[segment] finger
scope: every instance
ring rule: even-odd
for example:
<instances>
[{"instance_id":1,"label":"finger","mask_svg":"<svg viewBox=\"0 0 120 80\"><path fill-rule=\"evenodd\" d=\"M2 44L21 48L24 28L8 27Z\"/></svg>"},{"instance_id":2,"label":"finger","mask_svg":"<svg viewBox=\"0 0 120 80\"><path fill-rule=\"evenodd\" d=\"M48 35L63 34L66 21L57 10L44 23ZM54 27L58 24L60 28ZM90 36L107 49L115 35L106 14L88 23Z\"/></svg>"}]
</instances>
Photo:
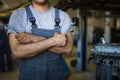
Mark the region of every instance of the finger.
<instances>
[{"instance_id":1,"label":"finger","mask_svg":"<svg viewBox=\"0 0 120 80\"><path fill-rule=\"evenodd\" d=\"M15 36L17 38L24 36L23 35L23 33L20 33Z\"/></svg>"},{"instance_id":2,"label":"finger","mask_svg":"<svg viewBox=\"0 0 120 80\"><path fill-rule=\"evenodd\" d=\"M15 38L19 41L21 40L21 37L19 37Z\"/></svg>"},{"instance_id":3,"label":"finger","mask_svg":"<svg viewBox=\"0 0 120 80\"><path fill-rule=\"evenodd\" d=\"M20 42L25 43L27 40L25 37L21 39Z\"/></svg>"},{"instance_id":4,"label":"finger","mask_svg":"<svg viewBox=\"0 0 120 80\"><path fill-rule=\"evenodd\" d=\"M19 38L20 34L18 34L14 37Z\"/></svg>"},{"instance_id":5,"label":"finger","mask_svg":"<svg viewBox=\"0 0 120 80\"><path fill-rule=\"evenodd\" d=\"M28 39L24 39L22 42L27 44L28 43L32 42Z\"/></svg>"},{"instance_id":6,"label":"finger","mask_svg":"<svg viewBox=\"0 0 120 80\"><path fill-rule=\"evenodd\" d=\"M18 41L22 41L26 39L25 37L20 37L19 36Z\"/></svg>"}]
</instances>

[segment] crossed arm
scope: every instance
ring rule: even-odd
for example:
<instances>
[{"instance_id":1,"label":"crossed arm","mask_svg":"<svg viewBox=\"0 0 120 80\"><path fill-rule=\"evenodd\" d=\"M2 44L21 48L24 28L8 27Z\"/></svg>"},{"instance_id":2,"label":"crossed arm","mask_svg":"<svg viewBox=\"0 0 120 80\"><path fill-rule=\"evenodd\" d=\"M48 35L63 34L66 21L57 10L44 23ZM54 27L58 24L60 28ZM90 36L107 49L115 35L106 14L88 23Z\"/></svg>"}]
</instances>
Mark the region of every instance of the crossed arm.
<instances>
[{"instance_id":1,"label":"crossed arm","mask_svg":"<svg viewBox=\"0 0 120 80\"><path fill-rule=\"evenodd\" d=\"M31 34L25 33L23 33L16 35L12 33L11 33L9 37L10 39L10 43L11 49L14 55L15 56L19 58L27 58L32 57L39 54L44 51L47 50L51 51L57 54L70 54L72 50L73 42L72 38L71 33L68 33L67 36L67 41L66 43L66 39L64 35L62 35L58 34L54 35L54 37L47 39L43 37L37 36ZM23 34L24 34L24 36L20 35Z\"/></svg>"},{"instance_id":2,"label":"crossed arm","mask_svg":"<svg viewBox=\"0 0 120 80\"><path fill-rule=\"evenodd\" d=\"M69 54L67 55L71 54L71 53L73 46L73 42L72 33L70 32L65 35L67 39L66 44L65 46L59 47L54 46L49 48L49 51L53 52L57 54ZM34 35L27 33L18 33L20 34L16 35L17 40L21 43L25 43L23 44L28 43L34 43L45 40L47 39L44 37ZM53 43L54 43L54 42L53 41Z\"/></svg>"}]
</instances>

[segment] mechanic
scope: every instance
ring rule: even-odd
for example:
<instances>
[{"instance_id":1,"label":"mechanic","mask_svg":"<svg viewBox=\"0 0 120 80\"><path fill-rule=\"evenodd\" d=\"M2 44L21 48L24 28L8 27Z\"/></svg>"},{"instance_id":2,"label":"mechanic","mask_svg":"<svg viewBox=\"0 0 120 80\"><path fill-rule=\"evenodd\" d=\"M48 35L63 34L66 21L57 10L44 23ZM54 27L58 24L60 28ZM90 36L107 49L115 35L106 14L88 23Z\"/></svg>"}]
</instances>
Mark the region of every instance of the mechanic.
<instances>
[{"instance_id":1,"label":"mechanic","mask_svg":"<svg viewBox=\"0 0 120 80\"><path fill-rule=\"evenodd\" d=\"M8 30L9 37L9 41L13 55L18 58L20 59L20 63L19 70L20 71L19 76L19 80L64 80L63 69L61 62L60 62L62 55L70 55L73 47L73 42L72 35L70 31L71 27L71 20L69 16L64 12L63 11L50 6L49 1L50 0L31 0L31 5L25 8L14 11L10 18L9 25L10 26Z\"/></svg>"}]
</instances>

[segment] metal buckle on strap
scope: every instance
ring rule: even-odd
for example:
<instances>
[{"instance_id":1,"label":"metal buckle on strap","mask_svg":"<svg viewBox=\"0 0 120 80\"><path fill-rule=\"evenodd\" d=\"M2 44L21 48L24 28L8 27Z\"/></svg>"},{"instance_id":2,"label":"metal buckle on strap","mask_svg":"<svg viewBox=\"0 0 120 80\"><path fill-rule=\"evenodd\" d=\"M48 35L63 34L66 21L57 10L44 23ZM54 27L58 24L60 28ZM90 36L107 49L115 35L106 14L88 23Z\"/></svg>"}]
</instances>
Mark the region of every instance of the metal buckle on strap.
<instances>
[{"instance_id":1,"label":"metal buckle on strap","mask_svg":"<svg viewBox=\"0 0 120 80\"><path fill-rule=\"evenodd\" d=\"M35 24L36 20L34 17L30 17L29 20L32 24Z\"/></svg>"},{"instance_id":2,"label":"metal buckle on strap","mask_svg":"<svg viewBox=\"0 0 120 80\"><path fill-rule=\"evenodd\" d=\"M59 25L61 21L60 19L55 18L55 25L56 27L60 27L60 25Z\"/></svg>"},{"instance_id":3,"label":"metal buckle on strap","mask_svg":"<svg viewBox=\"0 0 120 80\"><path fill-rule=\"evenodd\" d=\"M55 18L55 22L60 23L62 21L59 19Z\"/></svg>"},{"instance_id":4,"label":"metal buckle on strap","mask_svg":"<svg viewBox=\"0 0 120 80\"><path fill-rule=\"evenodd\" d=\"M30 17L29 20L32 24L32 28L37 28L36 19L34 17Z\"/></svg>"}]
</instances>

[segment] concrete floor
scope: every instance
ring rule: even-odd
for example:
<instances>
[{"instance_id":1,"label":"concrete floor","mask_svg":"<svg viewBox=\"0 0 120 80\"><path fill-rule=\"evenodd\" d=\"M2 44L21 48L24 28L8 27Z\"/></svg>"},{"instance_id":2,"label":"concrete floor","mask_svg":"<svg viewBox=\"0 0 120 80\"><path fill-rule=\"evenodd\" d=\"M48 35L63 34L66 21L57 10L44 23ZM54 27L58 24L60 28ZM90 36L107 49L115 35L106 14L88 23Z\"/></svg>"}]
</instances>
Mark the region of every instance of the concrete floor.
<instances>
[{"instance_id":1,"label":"concrete floor","mask_svg":"<svg viewBox=\"0 0 120 80\"><path fill-rule=\"evenodd\" d=\"M93 80L95 73L95 68L96 68L94 63L90 62L88 64L88 71L86 72L76 72L74 68L70 66L71 59L72 60L77 59L76 55L77 51L77 50L74 46L73 53L71 56L64 56L65 58L65 62L66 60L67 64L69 67L71 71L71 74L69 80ZM0 73L0 80L17 80L19 71L16 69L16 70L12 72ZM90 49L93 47L90 45L88 47L88 54L89 52L88 56L89 58L90 53Z\"/></svg>"}]
</instances>

